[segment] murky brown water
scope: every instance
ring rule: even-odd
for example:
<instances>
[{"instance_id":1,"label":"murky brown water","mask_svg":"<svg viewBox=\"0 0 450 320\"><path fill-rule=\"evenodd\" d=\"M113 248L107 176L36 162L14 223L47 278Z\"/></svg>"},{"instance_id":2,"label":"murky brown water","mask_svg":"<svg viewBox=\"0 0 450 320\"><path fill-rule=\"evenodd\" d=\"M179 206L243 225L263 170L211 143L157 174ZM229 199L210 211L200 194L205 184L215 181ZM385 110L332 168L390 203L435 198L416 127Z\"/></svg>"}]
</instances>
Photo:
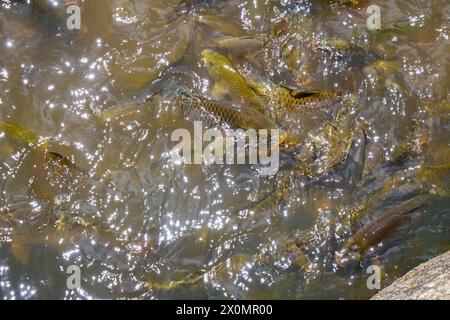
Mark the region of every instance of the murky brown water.
<instances>
[{"instance_id":1,"label":"murky brown water","mask_svg":"<svg viewBox=\"0 0 450 320\"><path fill-rule=\"evenodd\" d=\"M150 0L79 1L82 15L81 31L67 31L62 0L45 15L2 0L0 12L0 119L23 126L50 141L48 149L69 158L78 168L62 168L59 162L43 162L43 149L1 133L0 138L1 181L0 224L0 297L7 299L144 298L367 299L377 292L366 287L367 265L381 265L383 288L419 263L450 249L449 226L448 169L420 177L421 169L449 163L449 22L450 6L447 1L380 1L383 26L410 19L420 25L417 29L376 38L366 30L366 3L356 8L313 1L232 1L168 1ZM353 92L357 100L352 109L351 131L363 127L367 137L365 145L361 136L352 143L348 156L326 174L308 179L287 168L274 177L261 176L256 165L175 165L170 159L170 133L176 128L192 126L181 118L176 105L163 93L175 92L180 83L211 97L213 82L200 58L201 50L212 47L213 40L224 35L268 35L280 21L287 21L288 29L271 39L266 47L251 57L236 58L236 63L247 65L274 82L320 90L340 90L345 99L334 108L310 112L283 112L277 115L277 123L301 142L328 123ZM344 225L351 207L368 199L376 199L360 220L364 223L419 193L431 194L430 199L394 237L383 239L381 249L365 255L359 263L344 267L336 263L336 254L357 227ZM351 40L359 49L350 52L320 51L317 44L332 38ZM67 288L67 268L74 264L81 270L81 290ZM287 183L272 205L252 210L260 199L265 199L282 181ZM392 160L398 149L410 141L416 148L401 159ZM308 248L291 244L293 240L310 231ZM415 143L417 127L426 130L425 143ZM380 60L394 61L389 68L375 63ZM199 22L199 16L209 16L209 24ZM114 120L104 121L105 110Z\"/></svg>"}]
</instances>

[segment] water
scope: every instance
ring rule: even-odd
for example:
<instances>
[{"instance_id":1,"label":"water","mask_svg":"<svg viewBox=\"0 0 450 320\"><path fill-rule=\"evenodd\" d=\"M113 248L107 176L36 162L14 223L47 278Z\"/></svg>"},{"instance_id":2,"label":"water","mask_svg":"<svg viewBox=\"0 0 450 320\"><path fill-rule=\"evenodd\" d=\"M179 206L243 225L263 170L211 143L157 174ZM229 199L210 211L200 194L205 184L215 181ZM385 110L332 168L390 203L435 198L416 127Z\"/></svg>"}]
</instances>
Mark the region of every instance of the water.
<instances>
[{"instance_id":1,"label":"water","mask_svg":"<svg viewBox=\"0 0 450 320\"><path fill-rule=\"evenodd\" d=\"M0 297L7 299L168 298L367 299L377 292L366 287L366 267L371 264L382 265L383 287L420 263L450 249L448 196L445 176L431 181L418 183L413 177L418 168L449 163L448 107L437 113L435 105L448 101L449 76L448 1L386 1L381 5L383 25L410 19L427 22L416 31L374 40L366 30L365 4L355 8L310 1L128 1L80 2L82 17L81 31L66 31L65 15L60 3L47 14L35 14L2 1L0 13L0 118L25 127L50 140L49 149L71 159L79 169L69 173L42 162L43 150L1 134L0 271ZM347 98L356 92L353 127L364 124L367 140L364 175L361 179L351 161L358 143L351 148L350 157L332 169L329 174L309 182L288 169L273 177L260 176L257 166L237 165L176 165L170 161L170 133L176 128L193 126L183 120L173 102L161 93L173 90L181 82L210 97L213 82L200 58L200 51L211 46L212 40L226 34L216 26L196 22L201 15L215 15L215 21L225 21L244 35L267 34L284 18L290 27L250 60L255 70L276 82L323 90L341 90ZM335 263L335 252L341 249L343 239L336 235L336 213L360 202L396 174L400 180L367 213L375 216L422 188L436 193L413 221L379 251L365 257L358 266L343 268ZM339 106L328 111L283 113L277 121L301 141L332 118ZM425 148L401 163L388 164L397 147L407 140L419 122L431 133ZM326 38L344 38L358 45L365 53L351 56L321 53L313 45ZM288 185L283 197L254 216L250 209L286 178ZM317 232L304 262L299 251L287 250L289 240L310 230ZM81 290L67 288L67 270L73 264L80 268ZM377 59L396 60L395 68L382 72L369 67ZM112 121L103 121L99 115L108 110L117 115Z\"/></svg>"}]
</instances>

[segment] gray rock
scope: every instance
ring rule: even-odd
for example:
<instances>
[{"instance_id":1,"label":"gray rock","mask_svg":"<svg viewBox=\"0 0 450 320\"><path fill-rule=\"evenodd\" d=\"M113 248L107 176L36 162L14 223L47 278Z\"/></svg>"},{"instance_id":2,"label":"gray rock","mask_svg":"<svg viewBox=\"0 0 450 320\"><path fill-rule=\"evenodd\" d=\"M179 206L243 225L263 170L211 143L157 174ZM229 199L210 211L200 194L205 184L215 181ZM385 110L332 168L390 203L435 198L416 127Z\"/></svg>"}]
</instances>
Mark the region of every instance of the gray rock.
<instances>
[{"instance_id":1,"label":"gray rock","mask_svg":"<svg viewBox=\"0 0 450 320\"><path fill-rule=\"evenodd\" d=\"M432 259L416 267L402 277L393 282L392 284L375 295L371 300L450 300L450 251L446 252L446 253Z\"/></svg>"}]
</instances>

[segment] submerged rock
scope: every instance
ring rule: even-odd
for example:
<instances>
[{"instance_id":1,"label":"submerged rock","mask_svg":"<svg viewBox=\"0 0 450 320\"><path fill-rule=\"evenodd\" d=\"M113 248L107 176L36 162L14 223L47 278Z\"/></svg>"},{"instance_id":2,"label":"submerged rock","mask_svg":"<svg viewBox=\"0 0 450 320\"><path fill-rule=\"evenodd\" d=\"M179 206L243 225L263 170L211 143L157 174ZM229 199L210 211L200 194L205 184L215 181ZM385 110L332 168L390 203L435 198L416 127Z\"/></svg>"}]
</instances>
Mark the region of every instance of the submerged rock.
<instances>
[{"instance_id":1,"label":"submerged rock","mask_svg":"<svg viewBox=\"0 0 450 320\"><path fill-rule=\"evenodd\" d=\"M446 252L446 253L432 259L418 266L402 277L393 282L390 286L384 289L374 296L371 300L446 300L450 299L450 251Z\"/></svg>"}]
</instances>

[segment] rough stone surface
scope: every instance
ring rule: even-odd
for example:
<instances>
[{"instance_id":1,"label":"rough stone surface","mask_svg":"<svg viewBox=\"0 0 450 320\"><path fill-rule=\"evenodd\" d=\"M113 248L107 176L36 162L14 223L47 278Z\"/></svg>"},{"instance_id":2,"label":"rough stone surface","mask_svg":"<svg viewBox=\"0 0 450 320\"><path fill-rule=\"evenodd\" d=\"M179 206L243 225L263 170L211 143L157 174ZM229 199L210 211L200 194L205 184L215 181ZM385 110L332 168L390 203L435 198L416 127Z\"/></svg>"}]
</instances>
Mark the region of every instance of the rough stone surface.
<instances>
[{"instance_id":1,"label":"rough stone surface","mask_svg":"<svg viewBox=\"0 0 450 320\"><path fill-rule=\"evenodd\" d=\"M446 253L432 259L420 265L413 269L405 275L395 281L389 286L378 293L371 299L376 300L450 300L450 251L446 252Z\"/></svg>"}]
</instances>

